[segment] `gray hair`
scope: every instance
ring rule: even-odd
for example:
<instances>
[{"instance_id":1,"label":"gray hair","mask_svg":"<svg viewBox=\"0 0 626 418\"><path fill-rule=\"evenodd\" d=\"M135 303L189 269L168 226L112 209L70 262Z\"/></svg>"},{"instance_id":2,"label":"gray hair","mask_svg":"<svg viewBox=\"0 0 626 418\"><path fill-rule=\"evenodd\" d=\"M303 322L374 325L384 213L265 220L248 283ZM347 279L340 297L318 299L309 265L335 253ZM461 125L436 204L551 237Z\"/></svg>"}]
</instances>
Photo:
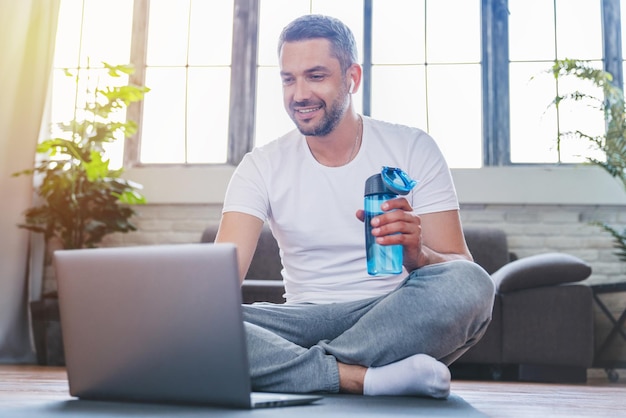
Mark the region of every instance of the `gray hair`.
<instances>
[{"instance_id":1,"label":"gray hair","mask_svg":"<svg viewBox=\"0 0 626 418\"><path fill-rule=\"evenodd\" d=\"M350 66L358 61L358 57L356 43L353 33L342 21L333 17L313 14L310 14L299 17L287 25L280 34L278 45L278 50L279 56L283 44L287 42L294 42L320 38L329 40L331 44L331 50L334 57L338 59L341 69L345 72Z\"/></svg>"}]
</instances>

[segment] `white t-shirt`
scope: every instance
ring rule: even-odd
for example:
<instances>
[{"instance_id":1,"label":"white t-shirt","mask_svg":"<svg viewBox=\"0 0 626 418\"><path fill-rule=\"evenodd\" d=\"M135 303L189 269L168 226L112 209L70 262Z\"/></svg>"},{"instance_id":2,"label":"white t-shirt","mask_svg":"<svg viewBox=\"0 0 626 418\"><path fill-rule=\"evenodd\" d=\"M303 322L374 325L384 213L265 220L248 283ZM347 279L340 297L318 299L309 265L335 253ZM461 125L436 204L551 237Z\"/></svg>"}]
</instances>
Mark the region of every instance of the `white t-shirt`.
<instances>
[{"instance_id":1,"label":"white t-shirt","mask_svg":"<svg viewBox=\"0 0 626 418\"><path fill-rule=\"evenodd\" d=\"M367 271L364 224L355 217L357 209L363 208L365 180L369 177L380 172L383 166L399 167L420 183L406 197L417 214L459 209L458 202L449 169L437 145L429 135L419 129L396 125L363 117L363 135L360 150L352 162L340 167L327 167L317 162L311 153L302 134L296 130L247 154L234 173L226 194L223 212L243 212L267 221L279 245L284 268L282 272L287 303L329 303L356 300L385 294L395 289L407 273L394 276L370 276Z\"/></svg>"}]
</instances>

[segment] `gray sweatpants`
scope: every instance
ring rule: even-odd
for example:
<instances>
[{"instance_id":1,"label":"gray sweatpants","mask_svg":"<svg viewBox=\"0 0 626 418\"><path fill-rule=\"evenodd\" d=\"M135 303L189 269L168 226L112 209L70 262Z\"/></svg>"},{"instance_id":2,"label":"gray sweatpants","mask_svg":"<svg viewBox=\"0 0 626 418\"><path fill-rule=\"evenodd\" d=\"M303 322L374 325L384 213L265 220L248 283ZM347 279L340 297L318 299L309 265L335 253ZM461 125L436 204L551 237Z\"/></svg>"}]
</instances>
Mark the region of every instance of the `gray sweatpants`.
<instances>
[{"instance_id":1,"label":"gray sweatpants","mask_svg":"<svg viewBox=\"0 0 626 418\"><path fill-rule=\"evenodd\" d=\"M490 321L494 296L494 285L489 275L477 264L467 261L451 261L421 268L412 272L396 290L384 296L351 302L327 304L278 304L260 303L243 306L253 390L302 393L309 392L325 392L334 393L339 391L339 378L337 362L379 367L419 353L427 354L449 365L479 340Z\"/></svg>"}]
</instances>

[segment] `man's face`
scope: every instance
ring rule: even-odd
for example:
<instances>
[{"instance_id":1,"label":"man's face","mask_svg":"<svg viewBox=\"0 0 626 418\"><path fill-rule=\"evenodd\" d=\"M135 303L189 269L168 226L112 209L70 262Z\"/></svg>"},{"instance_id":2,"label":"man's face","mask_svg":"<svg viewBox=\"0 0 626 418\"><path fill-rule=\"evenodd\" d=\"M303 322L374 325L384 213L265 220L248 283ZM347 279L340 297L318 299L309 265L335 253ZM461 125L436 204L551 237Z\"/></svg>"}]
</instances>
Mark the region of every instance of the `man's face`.
<instances>
[{"instance_id":1,"label":"man's face","mask_svg":"<svg viewBox=\"0 0 626 418\"><path fill-rule=\"evenodd\" d=\"M332 56L330 42L325 39L313 39L302 41L285 43L282 47L280 57L280 65L285 108L288 114L302 134L310 136L326 136L334 129L345 113L350 103L346 75L342 73L338 59Z\"/></svg>"}]
</instances>

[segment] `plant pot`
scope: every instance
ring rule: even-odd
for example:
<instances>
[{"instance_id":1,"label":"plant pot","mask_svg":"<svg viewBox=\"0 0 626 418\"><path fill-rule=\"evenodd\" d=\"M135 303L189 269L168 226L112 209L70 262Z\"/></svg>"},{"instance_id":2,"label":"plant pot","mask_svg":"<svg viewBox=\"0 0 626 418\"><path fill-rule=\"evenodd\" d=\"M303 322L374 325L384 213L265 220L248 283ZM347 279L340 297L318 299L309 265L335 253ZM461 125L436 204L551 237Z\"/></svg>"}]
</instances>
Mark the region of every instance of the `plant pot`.
<instances>
[{"instance_id":1,"label":"plant pot","mask_svg":"<svg viewBox=\"0 0 626 418\"><path fill-rule=\"evenodd\" d=\"M65 360L60 321L58 299L44 297L43 299L30 302L30 306L34 341L36 351L37 363L40 365L55 366L65 366Z\"/></svg>"}]
</instances>

